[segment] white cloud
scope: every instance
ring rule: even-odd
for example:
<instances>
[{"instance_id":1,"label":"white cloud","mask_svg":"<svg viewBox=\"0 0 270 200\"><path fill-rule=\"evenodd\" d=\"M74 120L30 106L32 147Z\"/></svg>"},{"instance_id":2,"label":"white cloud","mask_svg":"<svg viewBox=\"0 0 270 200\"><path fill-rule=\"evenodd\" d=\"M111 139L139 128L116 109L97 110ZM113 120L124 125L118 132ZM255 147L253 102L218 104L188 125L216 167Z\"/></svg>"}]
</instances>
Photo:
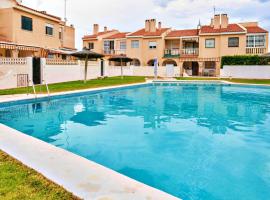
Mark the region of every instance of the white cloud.
<instances>
[{"instance_id":1,"label":"white cloud","mask_svg":"<svg viewBox=\"0 0 270 200\"><path fill-rule=\"evenodd\" d=\"M102 26L106 26L123 31L134 31L142 27L143 27L145 18L157 18L157 20L162 21L164 26L175 28L195 28L200 18L202 24L208 24L213 13L213 7L215 4L217 12L228 13L231 22L248 21L259 21L261 25L269 30L270 26L269 18L270 16L269 10L270 6L270 1L254 0L222 0L169 0L67 0L67 15L69 22L75 25L76 29L76 44L77 48L81 48L82 44L81 37L86 34L92 32L92 23L98 23ZM41 10L45 10L50 13L64 18L64 0L23 0L23 3L28 6Z\"/></svg>"}]
</instances>

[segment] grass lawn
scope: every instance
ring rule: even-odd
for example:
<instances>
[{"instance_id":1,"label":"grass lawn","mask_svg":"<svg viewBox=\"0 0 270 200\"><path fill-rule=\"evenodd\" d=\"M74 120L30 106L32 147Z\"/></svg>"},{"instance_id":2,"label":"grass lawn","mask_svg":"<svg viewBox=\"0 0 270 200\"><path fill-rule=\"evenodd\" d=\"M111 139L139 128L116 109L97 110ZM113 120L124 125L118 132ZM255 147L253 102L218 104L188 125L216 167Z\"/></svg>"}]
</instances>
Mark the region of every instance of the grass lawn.
<instances>
[{"instance_id":1,"label":"grass lawn","mask_svg":"<svg viewBox=\"0 0 270 200\"><path fill-rule=\"evenodd\" d=\"M4 152L0 151L0 199L3 200L30 200L28 199L35 200L75 200L79 199L68 192L61 187L53 183L35 171L23 165L23 164L4 153Z\"/></svg>"},{"instance_id":2,"label":"grass lawn","mask_svg":"<svg viewBox=\"0 0 270 200\"><path fill-rule=\"evenodd\" d=\"M78 90L83 89L95 88L102 87L119 85L137 83L145 82L145 77L124 77L124 79L121 79L121 77L111 77L109 78L89 80L88 80L86 84L83 83L83 81L75 81L62 83L52 84L49 85L49 89L51 93L57 92L70 91ZM14 88L16 89L12 89L0 90L0 95L22 94L27 94L27 88ZM36 86L36 92L39 93L46 93L46 89L45 86L39 87L41 86ZM33 93L32 87L29 87L29 93Z\"/></svg>"},{"instance_id":3,"label":"grass lawn","mask_svg":"<svg viewBox=\"0 0 270 200\"><path fill-rule=\"evenodd\" d=\"M221 79L217 78L199 77L180 77L182 78L177 78L177 80L221 80L228 81L234 83L239 83L256 84L270 84L270 79L264 79L266 80L262 79L259 80L255 79L233 79L219 78Z\"/></svg>"}]
</instances>

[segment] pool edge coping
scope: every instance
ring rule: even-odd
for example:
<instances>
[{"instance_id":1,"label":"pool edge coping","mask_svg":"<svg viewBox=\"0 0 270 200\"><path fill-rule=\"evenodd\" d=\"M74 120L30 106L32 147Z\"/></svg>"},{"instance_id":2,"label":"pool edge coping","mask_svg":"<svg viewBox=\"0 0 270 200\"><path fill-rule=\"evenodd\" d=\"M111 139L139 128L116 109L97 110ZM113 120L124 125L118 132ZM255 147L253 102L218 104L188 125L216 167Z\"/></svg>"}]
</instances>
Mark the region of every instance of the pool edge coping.
<instances>
[{"instance_id":1,"label":"pool edge coping","mask_svg":"<svg viewBox=\"0 0 270 200\"><path fill-rule=\"evenodd\" d=\"M23 133L0 123L0 149L6 153L44 176L53 182L59 185L80 198L85 199L97 200L108 198L108 200L136 199L141 200L178 200L180 199L167 193L121 174L106 167L70 152Z\"/></svg>"}]
</instances>

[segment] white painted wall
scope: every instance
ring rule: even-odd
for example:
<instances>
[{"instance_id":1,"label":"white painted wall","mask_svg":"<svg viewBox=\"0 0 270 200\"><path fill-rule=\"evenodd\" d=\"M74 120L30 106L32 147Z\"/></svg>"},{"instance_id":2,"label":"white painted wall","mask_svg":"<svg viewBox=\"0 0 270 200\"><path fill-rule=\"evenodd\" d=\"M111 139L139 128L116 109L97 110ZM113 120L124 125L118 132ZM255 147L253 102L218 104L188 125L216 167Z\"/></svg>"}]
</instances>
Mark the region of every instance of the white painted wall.
<instances>
[{"instance_id":1,"label":"white painted wall","mask_svg":"<svg viewBox=\"0 0 270 200\"><path fill-rule=\"evenodd\" d=\"M264 66L260 65L260 66L255 65L253 66L224 66L222 70L221 68L221 74L220 76L224 78L232 77L233 78L237 78L256 79L270 79L270 65L266 66Z\"/></svg>"},{"instance_id":2,"label":"white painted wall","mask_svg":"<svg viewBox=\"0 0 270 200\"><path fill-rule=\"evenodd\" d=\"M17 75L20 74L28 74L30 80L31 78L32 80L32 58L26 58L26 63L24 64L19 64L15 62L14 63L10 62L11 63L0 64L0 89L4 89L15 88L17 87Z\"/></svg>"},{"instance_id":3,"label":"white painted wall","mask_svg":"<svg viewBox=\"0 0 270 200\"><path fill-rule=\"evenodd\" d=\"M47 84L56 83L83 80L84 78L85 63L82 61L77 64L64 64L58 63L52 65L50 64L46 64L46 59L42 58L41 61L41 77ZM19 64L16 64L14 59L14 64L11 62L8 63L0 62L0 89L13 88L17 87L17 74L29 74L29 79L32 80L32 58L27 58L27 62ZM150 66L123 66L123 76L137 76L154 77L154 67ZM88 63L88 68L87 79L95 79L101 76L101 61L94 61ZM121 66L109 66L108 62L104 62L104 76L112 77L121 75ZM158 69L158 77L167 77L167 71L165 66L159 66ZM174 76L179 76L180 70L177 66L174 69Z\"/></svg>"}]
</instances>

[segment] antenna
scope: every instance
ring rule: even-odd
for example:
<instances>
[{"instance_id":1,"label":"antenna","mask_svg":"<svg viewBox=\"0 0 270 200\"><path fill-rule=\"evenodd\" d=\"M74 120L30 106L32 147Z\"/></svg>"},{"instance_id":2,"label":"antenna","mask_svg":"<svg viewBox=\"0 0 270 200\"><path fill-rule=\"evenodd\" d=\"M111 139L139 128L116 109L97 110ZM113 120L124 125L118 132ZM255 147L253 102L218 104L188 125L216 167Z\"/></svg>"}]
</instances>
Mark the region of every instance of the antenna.
<instances>
[{"instance_id":1,"label":"antenna","mask_svg":"<svg viewBox=\"0 0 270 200\"><path fill-rule=\"evenodd\" d=\"M67 0L64 0L64 20L66 24L67 22Z\"/></svg>"}]
</instances>

